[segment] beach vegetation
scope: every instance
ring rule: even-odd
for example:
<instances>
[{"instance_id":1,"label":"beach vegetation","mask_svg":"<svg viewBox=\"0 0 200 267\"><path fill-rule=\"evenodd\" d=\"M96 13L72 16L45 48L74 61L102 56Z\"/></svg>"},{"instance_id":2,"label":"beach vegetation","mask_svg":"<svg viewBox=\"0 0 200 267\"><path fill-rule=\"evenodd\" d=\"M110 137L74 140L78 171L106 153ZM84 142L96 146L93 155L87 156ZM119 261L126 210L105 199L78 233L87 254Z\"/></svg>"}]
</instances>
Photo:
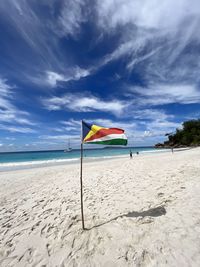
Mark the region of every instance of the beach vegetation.
<instances>
[{"instance_id":1,"label":"beach vegetation","mask_svg":"<svg viewBox=\"0 0 200 267\"><path fill-rule=\"evenodd\" d=\"M176 129L176 132L174 133L167 133L166 135L168 138L169 139L162 144L157 144L156 147L173 147L192 146L200 146L200 119L196 119L198 120L191 120L183 122L182 127L182 129Z\"/></svg>"}]
</instances>

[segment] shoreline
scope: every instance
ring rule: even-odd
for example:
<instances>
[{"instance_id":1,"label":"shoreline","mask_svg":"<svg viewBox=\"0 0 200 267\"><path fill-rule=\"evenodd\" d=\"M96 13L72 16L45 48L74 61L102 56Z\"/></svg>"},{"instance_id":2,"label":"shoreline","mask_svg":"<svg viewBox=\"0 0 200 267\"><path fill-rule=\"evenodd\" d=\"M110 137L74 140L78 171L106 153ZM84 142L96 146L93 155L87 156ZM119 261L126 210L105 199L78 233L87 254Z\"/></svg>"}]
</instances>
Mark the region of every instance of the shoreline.
<instances>
[{"instance_id":1,"label":"shoreline","mask_svg":"<svg viewBox=\"0 0 200 267\"><path fill-rule=\"evenodd\" d=\"M79 164L80 162L80 158L73 158L67 159L59 158L61 159L41 160L28 161L12 162L0 163L0 172L10 171L27 169L47 167L54 166L70 165ZM96 156L92 157L88 156L89 157L84 157L84 162L89 162L102 161L115 159L122 158L129 158L129 154L126 155L122 154L123 155L118 155L100 156L102 157ZM138 153L144 155L152 155L162 153L160 154L166 153L172 151L169 149L161 149L157 150L141 151ZM184 150L186 149L174 149L174 152ZM136 153L133 153L133 157L138 156Z\"/></svg>"}]
</instances>

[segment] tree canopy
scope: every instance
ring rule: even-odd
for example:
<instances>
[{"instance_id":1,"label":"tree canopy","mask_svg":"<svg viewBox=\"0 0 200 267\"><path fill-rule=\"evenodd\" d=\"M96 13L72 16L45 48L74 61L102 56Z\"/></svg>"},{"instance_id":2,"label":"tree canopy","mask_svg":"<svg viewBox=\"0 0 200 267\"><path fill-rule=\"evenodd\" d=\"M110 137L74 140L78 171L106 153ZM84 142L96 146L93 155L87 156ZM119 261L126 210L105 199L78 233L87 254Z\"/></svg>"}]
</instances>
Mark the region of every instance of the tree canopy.
<instances>
[{"instance_id":1,"label":"tree canopy","mask_svg":"<svg viewBox=\"0 0 200 267\"><path fill-rule=\"evenodd\" d=\"M160 144L160 146L168 146L172 147L187 146L196 146L200 145L200 119L196 119L198 120L193 120L185 121L183 124L183 125L182 129L176 129L176 132L174 133L169 133L165 135L168 136L168 140L164 142L164 145ZM159 146L159 144L156 145Z\"/></svg>"}]
</instances>

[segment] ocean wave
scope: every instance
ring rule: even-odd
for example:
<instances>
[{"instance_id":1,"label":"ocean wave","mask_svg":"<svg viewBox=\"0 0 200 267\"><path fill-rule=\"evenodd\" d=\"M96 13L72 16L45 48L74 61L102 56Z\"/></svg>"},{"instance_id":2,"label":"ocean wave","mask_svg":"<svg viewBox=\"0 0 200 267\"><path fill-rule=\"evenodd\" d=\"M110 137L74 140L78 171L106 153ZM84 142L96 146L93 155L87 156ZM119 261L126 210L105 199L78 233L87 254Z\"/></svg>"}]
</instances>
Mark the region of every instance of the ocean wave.
<instances>
[{"instance_id":1,"label":"ocean wave","mask_svg":"<svg viewBox=\"0 0 200 267\"><path fill-rule=\"evenodd\" d=\"M57 165L61 165L66 163L70 164L71 163L77 163L80 161L80 157L76 157L78 158L62 159L40 160L31 161L15 162L0 163L0 171L13 170L21 169L25 169L37 167L44 167ZM84 157L84 162L96 161L110 159L124 158L129 157L129 153L125 154L118 155L98 156L90 156ZM152 150L144 151L146 150L140 151L139 152L140 154L144 154L149 153L149 154L154 153L165 152L172 151L169 149L160 149L156 150ZM136 154L135 150L132 154Z\"/></svg>"},{"instance_id":2,"label":"ocean wave","mask_svg":"<svg viewBox=\"0 0 200 267\"><path fill-rule=\"evenodd\" d=\"M54 165L68 163L77 162L81 159L79 158L73 158L69 159L61 159L43 160L32 161L18 162L0 163L0 169L1 171L8 170L13 170L27 168L38 167L49 166Z\"/></svg>"},{"instance_id":3,"label":"ocean wave","mask_svg":"<svg viewBox=\"0 0 200 267\"><path fill-rule=\"evenodd\" d=\"M80 157L76 158L66 159L60 159L42 160L30 161L18 162L0 163L0 171L10 170L23 169L31 168L36 167L42 167L49 166L60 165L66 163L75 163L80 161ZM127 155L110 155L108 156L96 156L90 157L88 156L83 158L85 163L86 162L102 160L117 158L127 157Z\"/></svg>"},{"instance_id":4,"label":"ocean wave","mask_svg":"<svg viewBox=\"0 0 200 267\"><path fill-rule=\"evenodd\" d=\"M78 158L73 158L71 159L60 159L44 160L28 161L20 162L16 162L2 163L1 162L0 167L7 166L14 166L29 165L36 165L41 164L56 163L63 162L76 161L80 159Z\"/></svg>"}]
</instances>

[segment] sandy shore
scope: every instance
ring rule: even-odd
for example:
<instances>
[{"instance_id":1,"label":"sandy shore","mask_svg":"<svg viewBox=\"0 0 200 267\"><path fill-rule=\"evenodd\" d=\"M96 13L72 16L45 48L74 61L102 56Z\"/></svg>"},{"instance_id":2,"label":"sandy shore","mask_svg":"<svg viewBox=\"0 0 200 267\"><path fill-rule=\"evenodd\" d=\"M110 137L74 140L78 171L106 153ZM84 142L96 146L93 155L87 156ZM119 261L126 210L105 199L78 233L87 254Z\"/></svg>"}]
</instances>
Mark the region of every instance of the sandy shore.
<instances>
[{"instance_id":1,"label":"sandy shore","mask_svg":"<svg viewBox=\"0 0 200 267\"><path fill-rule=\"evenodd\" d=\"M79 174L79 164L19 170L0 173L0 266L83 266L87 267L104 266L200 266L200 148L192 150L154 155L136 156L131 160L127 158L88 163L84 163L84 195L85 223L88 230L84 231L81 228Z\"/></svg>"}]
</instances>

